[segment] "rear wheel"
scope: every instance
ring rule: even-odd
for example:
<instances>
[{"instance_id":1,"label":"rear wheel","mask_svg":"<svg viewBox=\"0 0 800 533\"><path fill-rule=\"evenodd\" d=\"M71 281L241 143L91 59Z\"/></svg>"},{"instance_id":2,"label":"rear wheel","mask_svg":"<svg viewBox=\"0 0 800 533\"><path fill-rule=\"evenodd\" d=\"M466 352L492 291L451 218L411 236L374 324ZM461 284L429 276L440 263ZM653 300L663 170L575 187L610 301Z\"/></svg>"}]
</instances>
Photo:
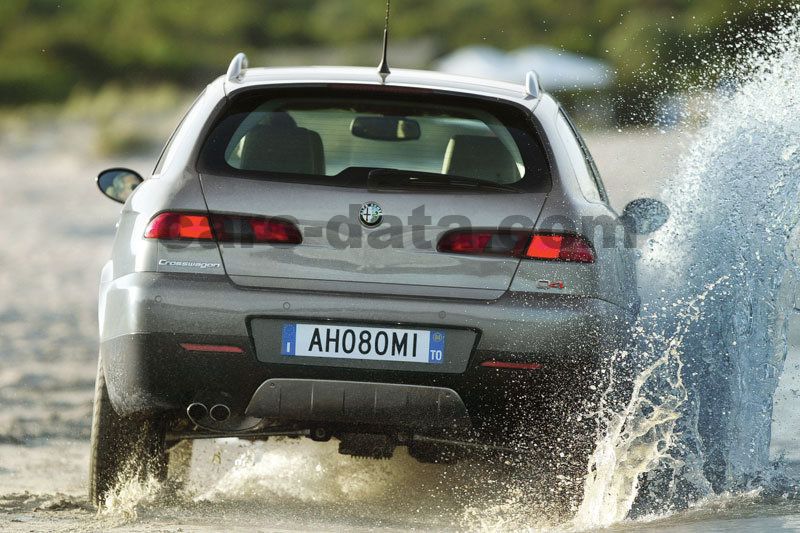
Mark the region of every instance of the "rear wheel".
<instances>
[{"instance_id":1,"label":"rear wheel","mask_svg":"<svg viewBox=\"0 0 800 533\"><path fill-rule=\"evenodd\" d=\"M549 493L555 508L569 515L576 511L584 495L584 484L588 469L590 458L596 446L600 421L597 411L597 396L594 390L574 390L575 397L556 403L549 412L551 418L545 426L548 436L547 442L540 442L543 476L547 481Z\"/></svg>"},{"instance_id":2,"label":"rear wheel","mask_svg":"<svg viewBox=\"0 0 800 533\"><path fill-rule=\"evenodd\" d=\"M167 473L167 464L165 444L165 427L163 420L155 418L145 419L120 416L114 409L110 401L101 359L99 359L95 391L91 437L90 476L90 497L92 502L97 505L103 504L108 494L121 480L154 478L164 481Z\"/></svg>"},{"instance_id":3,"label":"rear wheel","mask_svg":"<svg viewBox=\"0 0 800 533\"><path fill-rule=\"evenodd\" d=\"M527 473L533 492L544 495L550 511L567 516L576 510L583 496L583 489L591 455L595 448L602 419L599 409L600 399L605 387L604 378L593 367L569 371L556 372L545 377L528 397L518 398L518 403L512 408L516 441L513 447L527 451L517 458L519 470Z\"/></svg>"}]
</instances>

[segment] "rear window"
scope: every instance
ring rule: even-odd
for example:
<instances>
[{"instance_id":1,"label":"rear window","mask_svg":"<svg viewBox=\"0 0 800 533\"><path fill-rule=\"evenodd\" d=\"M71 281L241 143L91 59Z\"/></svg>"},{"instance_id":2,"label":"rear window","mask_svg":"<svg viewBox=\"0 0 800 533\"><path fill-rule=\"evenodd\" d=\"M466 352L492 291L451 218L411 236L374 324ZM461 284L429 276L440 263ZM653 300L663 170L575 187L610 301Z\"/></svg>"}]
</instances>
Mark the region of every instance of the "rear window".
<instances>
[{"instance_id":1,"label":"rear window","mask_svg":"<svg viewBox=\"0 0 800 533\"><path fill-rule=\"evenodd\" d=\"M435 185L496 185L498 190L539 190L549 186L549 170L542 145L525 112L511 106L465 98L428 95L354 93L328 89L285 92L261 92L238 97L221 113L205 142L200 157L200 171L218 174L343 186L365 186L379 174L394 185L409 188Z\"/></svg>"}]
</instances>

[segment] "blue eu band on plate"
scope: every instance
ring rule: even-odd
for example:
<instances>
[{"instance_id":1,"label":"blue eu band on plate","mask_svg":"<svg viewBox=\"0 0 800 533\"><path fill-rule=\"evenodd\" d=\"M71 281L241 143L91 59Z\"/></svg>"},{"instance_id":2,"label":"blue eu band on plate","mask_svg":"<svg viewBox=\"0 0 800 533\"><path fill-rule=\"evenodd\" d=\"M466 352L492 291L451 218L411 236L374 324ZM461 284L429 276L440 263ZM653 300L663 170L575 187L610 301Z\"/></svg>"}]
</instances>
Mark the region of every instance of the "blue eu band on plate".
<instances>
[{"instance_id":1,"label":"blue eu band on plate","mask_svg":"<svg viewBox=\"0 0 800 533\"><path fill-rule=\"evenodd\" d=\"M329 357L334 358L397 361L440 364L444 361L445 332L437 330L425 330L351 326L286 323L283 327L281 353L285 356Z\"/></svg>"}]
</instances>

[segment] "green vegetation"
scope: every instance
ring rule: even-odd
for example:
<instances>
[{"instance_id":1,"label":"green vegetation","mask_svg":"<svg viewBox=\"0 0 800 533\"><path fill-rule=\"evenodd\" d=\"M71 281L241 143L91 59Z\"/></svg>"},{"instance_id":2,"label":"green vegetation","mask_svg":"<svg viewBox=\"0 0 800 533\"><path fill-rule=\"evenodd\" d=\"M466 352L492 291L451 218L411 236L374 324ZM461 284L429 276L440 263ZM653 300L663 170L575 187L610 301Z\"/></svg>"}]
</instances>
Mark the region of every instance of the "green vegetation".
<instances>
[{"instance_id":1,"label":"green vegetation","mask_svg":"<svg viewBox=\"0 0 800 533\"><path fill-rule=\"evenodd\" d=\"M170 83L195 89L223 71L233 53L243 49L259 60L260 50L309 48L309 62L324 60L323 50L368 43L375 46L375 59L383 20L384 0L132 0L1 0L0 5L0 105L65 100L76 90L95 90L112 81L129 88ZM775 21L769 14L782 6L750 0L402 0L393 1L392 41L429 41L434 49L429 60L464 45L480 43L509 49L530 44L547 44L596 56L615 65L622 88L647 86L646 79L678 68L703 69L702 57L709 49L726 51L725 43L736 43L738 31L771 26ZM265 54L266 63L280 63L280 53Z\"/></svg>"},{"instance_id":2,"label":"green vegetation","mask_svg":"<svg viewBox=\"0 0 800 533\"><path fill-rule=\"evenodd\" d=\"M81 90L75 91L61 108L57 116L68 121L75 120L93 124L95 133L94 149L98 155L113 157L141 154L154 154L158 152L195 96L178 90L173 86L163 84L145 88L123 88L114 82L103 86L99 91L92 93Z\"/></svg>"}]
</instances>

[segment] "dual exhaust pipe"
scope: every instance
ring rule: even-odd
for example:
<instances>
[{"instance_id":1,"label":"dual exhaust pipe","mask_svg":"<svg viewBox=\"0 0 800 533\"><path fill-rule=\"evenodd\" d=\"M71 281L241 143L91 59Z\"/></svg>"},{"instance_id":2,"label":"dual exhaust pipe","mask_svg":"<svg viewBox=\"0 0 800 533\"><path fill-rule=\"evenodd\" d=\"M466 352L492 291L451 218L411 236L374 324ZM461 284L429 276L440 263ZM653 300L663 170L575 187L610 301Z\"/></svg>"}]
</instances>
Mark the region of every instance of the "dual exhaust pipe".
<instances>
[{"instance_id":1,"label":"dual exhaust pipe","mask_svg":"<svg viewBox=\"0 0 800 533\"><path fill-rule=\"evenodd\" d=\"M198 423L207 417L211 419L213 422L220 423L227 421L231 415L231 410L226 404L216 404L209 408L205 404L198 402L194 402L187 407L186 412L190 420L197 425L203 425Z\"/></svg>"}]
</instances>

